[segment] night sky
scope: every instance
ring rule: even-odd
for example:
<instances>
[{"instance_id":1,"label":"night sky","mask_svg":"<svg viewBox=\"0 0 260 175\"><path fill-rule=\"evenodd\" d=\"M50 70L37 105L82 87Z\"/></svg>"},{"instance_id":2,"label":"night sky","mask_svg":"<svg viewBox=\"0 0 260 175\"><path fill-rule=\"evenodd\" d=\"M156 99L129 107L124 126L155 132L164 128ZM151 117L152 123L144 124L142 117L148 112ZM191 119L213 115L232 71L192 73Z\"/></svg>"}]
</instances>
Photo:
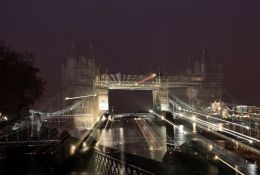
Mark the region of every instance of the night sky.
<instances>
[{"instance_id":1,"label":"night sky","mask_svg":"<svg viewBox=\"0 0 260 175\"><path fill-rule=\"evenodd\" d=\"M70 45L71 41L79 41L87 46L89 41L92 41L98 57L98 62L112 72L140 73L154 71L160 68L169 74L183 70L188 53L195 59L199 56L201 46L206 45L211 56L215 57L219 54L224 65L225 87L231 94L243 102L255 102L260 104L259 92L260 88L259 78L260 74L260 1L254 0L176 0L165 1L139 0L121 0L115 1L107 0L27 0L0 0L0 40L6 41L9 46L19 50L25 50L35 54L36 62L41 71L41 75L47 82L45 97L51 96L59 92L60 66L64 59L64 49Z\"/></svg>"}]
</instances>

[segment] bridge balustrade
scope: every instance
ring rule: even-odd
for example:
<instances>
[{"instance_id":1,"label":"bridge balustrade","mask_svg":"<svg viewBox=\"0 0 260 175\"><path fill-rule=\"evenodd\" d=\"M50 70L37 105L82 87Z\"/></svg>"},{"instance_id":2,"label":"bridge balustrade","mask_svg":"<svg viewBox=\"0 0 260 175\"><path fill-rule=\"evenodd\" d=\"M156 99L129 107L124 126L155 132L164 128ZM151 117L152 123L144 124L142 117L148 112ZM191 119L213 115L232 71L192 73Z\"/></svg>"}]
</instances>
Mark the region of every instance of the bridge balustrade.
<instances>
[{"instance_id":1,"label":"bridge balustrade","mask_svg":"<svg viewBox=\"0 0 260 175\"><path fill-rule=\"evenodd\" d=\"M127 163L103 153L99 152L100 151L95 150L93 154L93 158L92 161L94 161L93 172L97 172L101 174L120 175L118 174L135 175L154 175L155 173L150 172L141 168Z\"/></svg>"}]
</instances>

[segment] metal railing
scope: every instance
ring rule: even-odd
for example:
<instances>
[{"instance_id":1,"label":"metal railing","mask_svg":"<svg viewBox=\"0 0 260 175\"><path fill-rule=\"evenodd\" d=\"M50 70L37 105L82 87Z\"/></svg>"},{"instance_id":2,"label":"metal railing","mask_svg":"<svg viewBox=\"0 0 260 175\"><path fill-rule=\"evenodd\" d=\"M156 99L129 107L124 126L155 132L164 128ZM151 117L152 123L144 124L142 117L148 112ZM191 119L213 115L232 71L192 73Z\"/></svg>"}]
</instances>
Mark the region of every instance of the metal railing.
<instances>
[{"instance_id":1,"label":"metal railing","mask_svg":"<svg viewBox=\"0 0 260 175\"><path fill-rule=\"evenodd\" d=\"M120 160L110 156L106 154L104 154L96 150L93 153L93 157L92 162L93 160L94 164L92 171L97 173L107 175L107 174L112 175L117 175L121 174L128 175L154 175L155 173L148 171L136 166Z\"/></svg>"}]
</instances>

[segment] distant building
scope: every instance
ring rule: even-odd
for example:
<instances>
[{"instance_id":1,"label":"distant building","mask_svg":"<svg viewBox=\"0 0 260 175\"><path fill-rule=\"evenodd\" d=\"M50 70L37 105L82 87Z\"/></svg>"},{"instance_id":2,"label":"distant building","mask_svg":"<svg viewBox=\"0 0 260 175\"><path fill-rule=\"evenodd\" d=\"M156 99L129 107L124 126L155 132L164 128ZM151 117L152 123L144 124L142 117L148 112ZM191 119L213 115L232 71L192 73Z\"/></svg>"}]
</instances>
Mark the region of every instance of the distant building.
<instances>
[{"instance_id":1,"label":"distant building","mask_svg":"<svg viewBox=\"0 0 260 175\"><path fill-rule=\"evenodd\" d=\"M191 104L196 105L208 106L211 102L218 101L222 100L222 94L223 78L223 74L222 65L218 58L211 58L208 53L206 47L202 47L200 57L196 59L192 60L191 56L188 57L188 65L185 72L180 75L178 75L179 79L177 81L197 82L199 84L193 86L187 87L173 88L172 91L174 94L183 100Z\"/></svg>"}]
</instances>

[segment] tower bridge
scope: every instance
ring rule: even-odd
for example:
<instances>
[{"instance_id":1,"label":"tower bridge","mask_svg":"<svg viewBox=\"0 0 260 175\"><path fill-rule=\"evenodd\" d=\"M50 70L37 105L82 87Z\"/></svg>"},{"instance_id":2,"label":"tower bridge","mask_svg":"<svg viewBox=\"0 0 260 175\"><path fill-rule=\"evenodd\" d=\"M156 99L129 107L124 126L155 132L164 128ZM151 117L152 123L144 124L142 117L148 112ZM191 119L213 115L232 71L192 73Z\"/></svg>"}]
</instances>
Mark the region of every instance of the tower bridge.
<instances>
[{"instance_id":1,"label":"tower bridge","mask_svg":"<svg viewBox=\"0 0 260 175\"><path fill-rule=\"evenodd\" d=\"M99 98L99 110L108 110L109 103L108 96L109 90L151 90L153 94L153 100L154 108L156 108L155 104L159 105L161 110L168 110L168 95L170 91L180 96L185 96L189 98L189 101L193 101L193 99L199 99L204 100L205 104L209 105L205 99L205 97L210 99L212 101L221 99L221 91L222 85L220 81L216 80L208 82L202 75L193 76L189 75L185 75L173 76L175 75L163 76L154 74L140 75L127 75L119 73L115 74L104 74L100 73L96 75L94 82L94 90ZM207 87L205 85L207 81ZM213 88L209 86L215 86ZM199 93L200 97L197 97Z\"/></svg>"},{"instance_id":2,"label":"tower bridge","mask_svg":"<svg viewBox=\"0 0 260 175\"><path fill-rule=\"evenodd\" d=\"M54 98L44 105L42 105L41 111L46 111L46 116L56 117L63 116L59 118L72 118L74 121L75 128L84 130L85 129L89 129L101 114L109 110L109 94L110 90L147 90L152 91L153 108L162 111L166 111L172 106L169 94L174 94L180 100L194 107L209 106L211 102L221 100L222 96L222 70L220 64L209 60L204 48L203 47L199 58L191 61L185 71L180 74L164 75L160 72L156 72L148 74L127 74L119 73L113 74L106 71L101 71L101 69L97 68L97 61L93 52L93 47L89 48L86 52L78 51L74 44L64 61L61 68L62 89L60 93ZM91 94L96 94L96 97L84 98ZM82 97L82 99L77 98L73 98L70 100L63 100L66 99L70 99L67 97ZM74 116L82 116L80 117L72 117Z\"/></svg>"},{"instance_id":3,"label":"tower bridge","mask_svg":"<svg viewBox=\"0 0 260 175\"><path fill-rule=\"evenodd\" d=\"M63 145L63 140L56 136L50 137L49 128L55 128L60 131L65 130L78 139L76 143L70 143L70 156L76 155L76 151L84 151L86 147L95 148L94 161L99 162L94 172L111 172L110 166L116 165L115 170L125 172L129 170L130 174L136 174L132 171L148 172L152 174L157 174L156 170L139 163L132 165L133 160L151 161L156 167L158 162L163 163L172 162L168 158L173 159L183 155L178 152L190 150L181 160L187 159L197 160L199 156L211 161L219 161L211 166L222 171L217 165L225 162L229 171L241 174L247 173L252 170L252 165L228 149L230 145L234 148L240 147L258 156L260 155L258 144L260 143L259 137L260 129L259 124L253 123L247 118L237 118L231 110L224 118L220 113L216 115L210 107L211 102L222 100L222 73L220 65L206 62L205 50L203 51L202 58L194 62L194 68L188 67L185 73L173 75L163 75L159 72L147 74L125 74L121 73L113 74L98 70L93 55L72 54L67 57L65 62L62 66L62 89L60 94L44 105L47 110L31 110L32 118L23 121L13 127L7 127L0 134L1 141L5 140L9 144L21 142L22 145L32 143L29 138L33 136L35 143L39 144L51 139ZM113 90L152 91L153 108L145 113L123 113L115 114L109 111L109 93ZM43 122L47 136L41 142L41 127ZM118 164L125 165L128 170L124 170ZM225 108L218 105L217 110L221 111ZM248 112L248 116L259 117ZM19 140L26 137L27 141ZM17 138L17 141L7 140ZM205 112L206 108L212 111ZM99 167L108 167L105 170ZM157 160L156 164L151 160ZM35 137L34 131L38 132ZM56 148L55 143L51 146Z\"/></svg>"}]
</instances>

